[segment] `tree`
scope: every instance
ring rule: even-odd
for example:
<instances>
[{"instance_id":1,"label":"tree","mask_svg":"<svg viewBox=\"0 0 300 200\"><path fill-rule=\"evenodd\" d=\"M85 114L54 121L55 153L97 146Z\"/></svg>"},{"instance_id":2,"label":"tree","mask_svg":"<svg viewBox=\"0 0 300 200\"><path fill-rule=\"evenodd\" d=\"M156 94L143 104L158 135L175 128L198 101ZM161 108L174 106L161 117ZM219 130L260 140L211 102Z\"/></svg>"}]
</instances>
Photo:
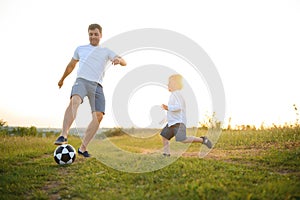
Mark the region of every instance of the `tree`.
<instances>
[{"instance_id":1,"label":"tree","mask_svg":"<svg viewBox=\"0 0 300 200\"><path fill-rule=\"evenodd\" d=\"M0 127L2 127L6 125L7 123L7 122L2 120L1 118L0 120Z\"/></svg>"}]
</instances>

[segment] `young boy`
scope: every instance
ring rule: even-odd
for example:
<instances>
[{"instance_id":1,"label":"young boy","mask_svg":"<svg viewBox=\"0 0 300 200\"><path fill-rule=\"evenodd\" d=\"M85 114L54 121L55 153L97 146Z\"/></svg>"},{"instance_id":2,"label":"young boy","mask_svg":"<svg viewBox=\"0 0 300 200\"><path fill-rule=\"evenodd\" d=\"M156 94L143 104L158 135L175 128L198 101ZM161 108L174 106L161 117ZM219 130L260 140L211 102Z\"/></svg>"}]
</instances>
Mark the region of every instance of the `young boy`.
<instances>
[{"instance_id":1,"label":"young boy","mask_svg":"<svg viewBox=\"0 0 300 200\"><path fill-rule=\"evenodd\" d=\"M163 156L170 156L170 149L169 140L175 136L176 141L184 143L201 143L205 145L209 148L212 148L212 143L208 138L204 136L200 137L190 136L186 136L186 108L184 99L181 93L181 89L183 88L182 75L176 74L169 77L168 89L171 93L169 100L168 105L162 104L162 108L167 111L167 120L168 122L161 132L162 139L163 143Z\"/></svg>"}]
</instances>

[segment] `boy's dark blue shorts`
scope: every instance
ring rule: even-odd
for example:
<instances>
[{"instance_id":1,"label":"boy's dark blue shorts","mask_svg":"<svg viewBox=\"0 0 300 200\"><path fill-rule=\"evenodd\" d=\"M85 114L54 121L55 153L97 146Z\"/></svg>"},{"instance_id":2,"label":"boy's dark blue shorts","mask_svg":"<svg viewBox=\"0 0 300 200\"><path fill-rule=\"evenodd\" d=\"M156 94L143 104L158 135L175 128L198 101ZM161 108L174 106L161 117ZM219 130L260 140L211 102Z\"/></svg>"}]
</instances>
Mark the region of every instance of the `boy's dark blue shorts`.
<instances>
[{"instance_id":1,"label":"boy's dark blue shorts","mask_svg":"<svg viewBox=\"0 0 300 200\"><path fill-rule=\"evenodd\" d=\"M186 127L184 123L177 123L169 127L168 124L163 128L160 135L165 138L169 140L175 136L176 141L182 141L186 139Z\"/></svg>"}]
</instances>

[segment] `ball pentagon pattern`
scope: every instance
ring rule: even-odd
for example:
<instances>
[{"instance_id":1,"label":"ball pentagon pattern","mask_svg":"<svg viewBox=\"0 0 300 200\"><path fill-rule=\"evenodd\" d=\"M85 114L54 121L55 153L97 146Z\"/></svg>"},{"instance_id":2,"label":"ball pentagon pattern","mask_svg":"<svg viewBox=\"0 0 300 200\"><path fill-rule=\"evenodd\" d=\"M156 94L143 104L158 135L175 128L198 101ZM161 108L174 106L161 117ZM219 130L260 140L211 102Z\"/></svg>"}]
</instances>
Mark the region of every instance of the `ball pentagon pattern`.
<instances>
[{"instance_id":1,"label":"ball pentagon pattern","mask_svg":"<svg viewBox=\"0 0 300 200\"><path fill-rule=\"evenodd\" d=\"M63 165L68 164L72 164L75 160L76 156L76 152L74 148L69 144L64 144L57 147L54 152L54 160L55 160L57 164Z\"/></svg>"}]
</instances>

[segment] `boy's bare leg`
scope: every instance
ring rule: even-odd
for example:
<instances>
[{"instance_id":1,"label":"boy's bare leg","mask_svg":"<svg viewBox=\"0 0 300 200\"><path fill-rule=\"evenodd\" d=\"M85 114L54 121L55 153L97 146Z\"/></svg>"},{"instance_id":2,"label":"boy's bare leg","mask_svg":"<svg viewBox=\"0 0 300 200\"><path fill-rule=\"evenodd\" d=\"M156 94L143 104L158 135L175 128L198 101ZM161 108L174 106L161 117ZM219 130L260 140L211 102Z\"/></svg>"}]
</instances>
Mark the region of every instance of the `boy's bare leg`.
<instances>
[{"instance_id":1,"label":"boy's bare leg","mask_svg":"<svg viewBox=\"0 0 300 200\"><path fill-rule=\"evenodd\" d=\"M199 137L191 136L186 136L188 137L184 140L179 142L186 143L203 143L203 139Z\"/></svg>"},{"instance_id":2,"label":"boy's bare leg","mask_svg":"<svg viewBox=\"0 0 300 200\"><path fill-rule=\"evenodd\" d=\"M170 153L170 147L169 140L165 139L167 138L162 137L163 146L163 150L164 154L169 155Z\"/></svg>"},{"instance_id":3,"label":"boy's bare leg","mask_svg":"<svg viewBox=\"0 0 300 200\"><path fill-rule=\"evenodd\" d=\"M185 140L179 142L186 143L201 143L205 145L209 148L211 149L213 145L212 144L210 140L206 137L205 136L199 137L192 136L188 136Z\"/></svg>"}]
</instances>

